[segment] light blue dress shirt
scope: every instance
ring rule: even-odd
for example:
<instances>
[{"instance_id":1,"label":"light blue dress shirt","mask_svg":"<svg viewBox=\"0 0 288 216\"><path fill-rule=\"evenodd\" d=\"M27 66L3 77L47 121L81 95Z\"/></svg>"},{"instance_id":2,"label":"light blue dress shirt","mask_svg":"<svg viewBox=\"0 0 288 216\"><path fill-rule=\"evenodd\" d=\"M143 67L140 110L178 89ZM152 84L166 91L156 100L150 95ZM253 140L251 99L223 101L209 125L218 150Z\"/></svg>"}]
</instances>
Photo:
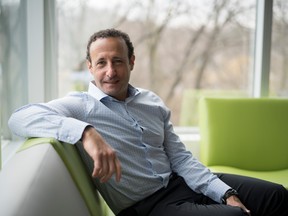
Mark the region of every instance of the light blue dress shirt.
<instances>
[{"instance_id":1,"label":"light blue dress shirt","mask_svg":"<svg viewBox=\"0 0 288 216\"><path fill-rule=\"evenodd\" d=\"M106 183L100 183L98 179L94 179L96 186L112 210L116 214L160 189L167 186L171 172L174 171L184 178L189 187L196 192L203 193L219 203L222 196L230 187L220 180L196 159L185 147L173 130L170 120L170 112L159 97L150 91L129 86L129 97L124 101L119 101L105 94L91 82L88 92L81 92L72 93L65 97L51 101L47 103L30 104L15 111L9 121L9 126L15 134L24 137L53 137L61 141L74 144L79 141L85 128L89 125L93 126L115 150L121 163L122 171L122 177L120 182L116 182L114 176ZM79 146L80 153L90 172L93 170L93 164L91 159L81 146Z\"/></svg>"}]
</instances>

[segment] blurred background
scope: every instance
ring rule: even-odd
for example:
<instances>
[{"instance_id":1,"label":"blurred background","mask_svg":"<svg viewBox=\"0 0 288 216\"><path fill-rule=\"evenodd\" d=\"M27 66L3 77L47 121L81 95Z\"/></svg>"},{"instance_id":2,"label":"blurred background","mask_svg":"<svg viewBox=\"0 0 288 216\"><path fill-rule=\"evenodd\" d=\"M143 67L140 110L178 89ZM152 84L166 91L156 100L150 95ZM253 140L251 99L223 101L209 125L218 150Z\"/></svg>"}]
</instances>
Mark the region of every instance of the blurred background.
<instances>
[{"instance_id":1,"label":"blurred background","mask_svg":"<svg viewBox=\"0 0 288 216\"><path fill-rule=\"evenodd\" d=\"M8 118L15 109L27 103L48 101L65 95L71 91L86 91L88 83L92 78L87 70L85 60L86 45L90 35L99 30L107 28L116 28L128 33L135 46L136 64L131 76L131 84L136 87L147 88L158 94L172 111L172 122L185 140L185 134L197 136L198 117L197 110L197 103L200 96L261 97L288 97L288 91L288 1L284 0L192 0L131 0L127 1L115 0L98 1L94 0L0 0L0 48L1 132L2 148L19 138L12 136L7 126ZM265 75L259 78L256 71L259 65L265 67L257 70ZM256 33L262 30L263 34L259 37ZM260 95L254 92L260 89ZM256 58L260 57L260 63Z\"/></svg>"}]
</instances>

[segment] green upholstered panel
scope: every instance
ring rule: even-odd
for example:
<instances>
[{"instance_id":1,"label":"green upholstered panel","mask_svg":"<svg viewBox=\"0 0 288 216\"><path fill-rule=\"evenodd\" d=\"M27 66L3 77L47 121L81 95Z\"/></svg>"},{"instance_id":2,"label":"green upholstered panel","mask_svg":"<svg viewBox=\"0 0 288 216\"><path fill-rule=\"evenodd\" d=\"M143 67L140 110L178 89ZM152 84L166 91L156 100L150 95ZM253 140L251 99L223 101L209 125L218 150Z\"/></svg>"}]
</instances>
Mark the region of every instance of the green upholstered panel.
<instances>
[{"instance_id":1,"label":"green upholstered panel","mask_svg":"<svg viewBox=\"0 0 288 216\"><path fill-rule=\"evenodd\" d=\"M274 171L284 169L288 169L288 99L255 99L249 98L242 99L222 98L202 98L199 103L201 143L201 161L208 166L230 166L236 168L254 171Z\"/></svg>"},{"instance_id":2,"label":"green upholstered panel","mask_svg":"<svg viewBox=\"0 0 288 216\"><path fill-rule=\"evenodd\" d=\"M241 169L225 166L211 166L209 167L212 172L228 173L246 176L255 177L253 178L258 178L283 185L284 187L288 189L288 169L281 170L277 171L268 171L262 172L256 171L252 171Z\"/></svg>"},{"instance_id":3,"label":"green upholstered panel","mask_svg":"<svg viewBox=\"0 0 288 216\"><path fill-rule=\"evenodd\" d=\"M106 215L107 211L105 204L98 194L95 187L92 182L80 157L77 151L75 146L67 143L62 143L57 140L53 138L31 138L26 141L20 148L18 151L22 151L35 145L47 143L51 143L63 161L69 171L83 198L88 207L89 211L92 216L102 216Z\"/></svg>"}]
</instances>

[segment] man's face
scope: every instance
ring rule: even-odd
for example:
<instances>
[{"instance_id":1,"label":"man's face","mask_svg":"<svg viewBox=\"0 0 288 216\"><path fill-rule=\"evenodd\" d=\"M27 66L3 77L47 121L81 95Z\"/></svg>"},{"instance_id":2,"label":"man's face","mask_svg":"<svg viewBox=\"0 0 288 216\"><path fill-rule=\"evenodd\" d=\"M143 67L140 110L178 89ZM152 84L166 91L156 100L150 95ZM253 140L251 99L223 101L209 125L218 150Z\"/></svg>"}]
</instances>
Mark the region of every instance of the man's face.
<instances>
[{"instance_id":1,"label":"man's face","mask_svg":"<svg viewBox=\"0 0 288 216\"><path fill-rule=\"evenodd\" d=\"M127 96L128 84L130 77L130 73L133 68L134 64L135 56L132 56L129 60L128 55L128 49L125 42L122 38L117 38L111 37L109 38L101 38L92 43L90 49L91 63L87 60L87 65L91 73L98 88L108 95L109 95L119 100L125 100Z\"/></svg>"}]
</instances>

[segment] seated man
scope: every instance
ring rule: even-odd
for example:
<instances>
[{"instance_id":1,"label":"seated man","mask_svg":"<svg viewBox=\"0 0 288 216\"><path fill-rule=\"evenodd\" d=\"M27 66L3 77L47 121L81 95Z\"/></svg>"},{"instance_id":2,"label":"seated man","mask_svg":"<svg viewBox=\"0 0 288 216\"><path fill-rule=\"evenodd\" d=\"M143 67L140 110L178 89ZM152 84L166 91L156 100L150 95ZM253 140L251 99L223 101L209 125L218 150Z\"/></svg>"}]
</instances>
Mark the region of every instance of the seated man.
<instances>
[{"instance_id":1,"label":"seated man","mask_svg":"<svg viewBox=\"0 0 288 216\"><path fill-rule=\"evenodd\" d=\"M31 104L23 107L14 112L9 121L9 126L15 134L25 137L53 137L64 142L75 143L81 139L83 144L80 153L87 167L92 174L93 180L99 191L115 214L129 216L145 215L156 216L186 216L190 215L213 216L239 216L243 215L264 216L288 216L288 191L280 185L251 178L226 174L213 174L194 157L185 147L173 130L170 120L170 112L159 97L150 91L134 87L129 84L130 73L133 69L135 61L134 48L127 34L116 29L107 29L96 33L91 36L87 46L87 65L94 79L89 86L88 92L73 93L63 98L51 101L47 103Z\"/></svg>"}]
</instances>

